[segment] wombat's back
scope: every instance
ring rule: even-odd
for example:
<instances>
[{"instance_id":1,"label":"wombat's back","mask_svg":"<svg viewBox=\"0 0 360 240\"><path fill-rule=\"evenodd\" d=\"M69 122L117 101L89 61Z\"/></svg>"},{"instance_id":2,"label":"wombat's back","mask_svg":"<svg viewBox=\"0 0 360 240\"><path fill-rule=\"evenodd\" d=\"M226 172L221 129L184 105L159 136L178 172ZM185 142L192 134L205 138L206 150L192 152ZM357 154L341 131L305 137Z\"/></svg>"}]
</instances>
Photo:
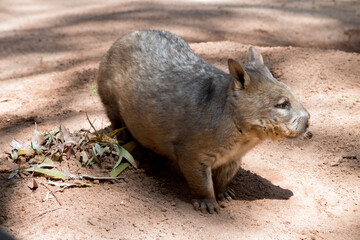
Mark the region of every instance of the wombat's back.
<instances>
[{"instance_id":1,"label":"wombat's back","mask_svg":"<svg viewBox=\"0 0 360 240\"><path fill-rule=\"evenodd\" d=\"M194 132L200 133L205 129L217 129L215 118L222 118L226 95L231 82L229 75L212 66L196 55L185 41L179 37L164 31L135 31L117 40L105 55L100 65L98 82L100 95L106 107L108 115L114 128L119 127L119 120L125 123L133 135L142 145L170 158L175 159L173 148L174 143L178 143L188 136L193 136Z\"/></svg>"}]
</instances>

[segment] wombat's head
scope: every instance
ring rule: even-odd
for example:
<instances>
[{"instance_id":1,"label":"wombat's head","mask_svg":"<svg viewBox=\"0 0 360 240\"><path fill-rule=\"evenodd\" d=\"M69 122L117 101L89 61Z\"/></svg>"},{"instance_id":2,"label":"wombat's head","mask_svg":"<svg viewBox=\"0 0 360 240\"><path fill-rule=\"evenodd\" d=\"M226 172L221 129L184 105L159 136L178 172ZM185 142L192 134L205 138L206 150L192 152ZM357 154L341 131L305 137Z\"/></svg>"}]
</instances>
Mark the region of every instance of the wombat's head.
<instances>
[{"instance_id":1,"label":"wombat's head","mask_svg":"<svg viewBox=\"0 0 360 240\"><path fill-rule=\"evenodd\" d=\"M250 47L248 55L249 61L249 65L244 68L234 60L229 59L228 62L230 74L233 80L232 88L230 89L229 100L231 107L234 121L240 131L246 134L251 134L261 139L271 138L273 140L286 137L296 137L306 132L309 125L310 114L296 98L290 88L283 83L275 79L267 67L263 64L263 59L259 51L255 47Z\"/></svg>"}]
</instances>

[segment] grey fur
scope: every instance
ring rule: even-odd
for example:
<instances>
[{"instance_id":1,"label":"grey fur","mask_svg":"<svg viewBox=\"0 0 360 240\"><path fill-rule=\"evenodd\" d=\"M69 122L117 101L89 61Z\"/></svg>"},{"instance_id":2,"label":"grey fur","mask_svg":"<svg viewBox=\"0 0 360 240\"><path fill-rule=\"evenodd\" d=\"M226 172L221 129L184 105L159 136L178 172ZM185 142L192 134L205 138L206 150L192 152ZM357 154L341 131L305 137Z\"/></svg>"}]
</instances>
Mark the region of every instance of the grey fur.
<instances>
[{"instance_id":1,"label":"grey fur","mask_svg":"<svg viewBox=\"0 0 360 240\"><path fill-rule=\"evenodd\" d=\"M229 59L229 65L234 71L231 76L206 62L194 53L183 39L166 31L134 31L117 40L102 59L99 69L98 88L100 96L104 104L113 127L116 128L125 123L132 135L144 146L178 163L190 187L193 197L194 208L212 212L220 210L214 197L227 198L231 195L227 190L227 186L240 166L242 156L262 140L269 138L294 137L306 131L309 115L285 84L276 81L263 63L261 55L256 48L251 48L249 53L250 65L244 68L234 61ZM287 111L273 107L285 98L291 103L291 108Z\"/></svg>"}]
</instances>

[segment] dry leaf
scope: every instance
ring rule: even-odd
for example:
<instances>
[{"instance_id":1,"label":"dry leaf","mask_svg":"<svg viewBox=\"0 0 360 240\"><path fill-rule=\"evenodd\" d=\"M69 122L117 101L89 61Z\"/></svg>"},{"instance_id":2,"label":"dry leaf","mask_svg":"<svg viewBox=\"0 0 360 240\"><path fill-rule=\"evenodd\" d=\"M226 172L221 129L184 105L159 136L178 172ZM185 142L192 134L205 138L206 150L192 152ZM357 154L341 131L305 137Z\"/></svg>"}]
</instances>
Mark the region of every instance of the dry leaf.
<instances>
[{"instance_id":1,"label":"dry leaf","mask_svg":"<svg viewBox=\"0 0 360 240\"><path fill-rule=\"evenodd\" d=\"M37 130L37 126L35 122L35 129L33 135L32 141L34 141L40 145L41 145L45 142L45 138L43 134L42 134Z\"/></svg>"},{"instance_id":2,"label":"dry leaf","mask_svg":"<svg viewBox=\"0 0 360 240\"><path fill-rule=\"evenodd\" d=\"M24 147L20 147L22 148L19 148L18 153L19 156L25 155L26 156L31 156L35 154L35 150L31 148Z\"/></svg>"},{"instance_id":3,"label":"dry leaf","mask_svg":"<svg viewBox=\"0 0 360 240\"><path fill-rule=\"evenodd\" d=\"M28 187L32 190L36 190L38 187L38 185L35 179L34 178L28 183Z\"/></svg>"}]
</instances>

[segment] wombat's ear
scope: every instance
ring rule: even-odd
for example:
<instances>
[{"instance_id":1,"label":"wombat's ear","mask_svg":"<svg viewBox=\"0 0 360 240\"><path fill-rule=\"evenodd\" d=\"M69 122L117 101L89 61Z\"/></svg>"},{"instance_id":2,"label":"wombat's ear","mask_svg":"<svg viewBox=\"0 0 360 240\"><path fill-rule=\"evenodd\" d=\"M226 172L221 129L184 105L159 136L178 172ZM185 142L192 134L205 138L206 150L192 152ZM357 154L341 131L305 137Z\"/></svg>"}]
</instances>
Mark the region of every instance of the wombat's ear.
<instances>
[{"instance_id":1,"label":"wombat's ear","mask_svg":"<svg viewBox=\"0 0 360 240\"><path fill-rule=\"evenodd\" d=\"M232 59L228 59L228 63L229 71L233 81L233 88L234 90L238 90L245 89L248 85L250 81L250 79L248 75L241 65L234 60Z\"/></svg>"},{"instance_id":2,"label":"wombat's ear","mask_svg":"<svg viewBox=\"0 0 360 240\"><path fill-rule=\"evenodd\" d=\"M248 56L248 58L250 65L259 66L263 66L264 64L262 56L260 52L255 47L251 46L249 49Z\"/></svg>"}]
</instances>

